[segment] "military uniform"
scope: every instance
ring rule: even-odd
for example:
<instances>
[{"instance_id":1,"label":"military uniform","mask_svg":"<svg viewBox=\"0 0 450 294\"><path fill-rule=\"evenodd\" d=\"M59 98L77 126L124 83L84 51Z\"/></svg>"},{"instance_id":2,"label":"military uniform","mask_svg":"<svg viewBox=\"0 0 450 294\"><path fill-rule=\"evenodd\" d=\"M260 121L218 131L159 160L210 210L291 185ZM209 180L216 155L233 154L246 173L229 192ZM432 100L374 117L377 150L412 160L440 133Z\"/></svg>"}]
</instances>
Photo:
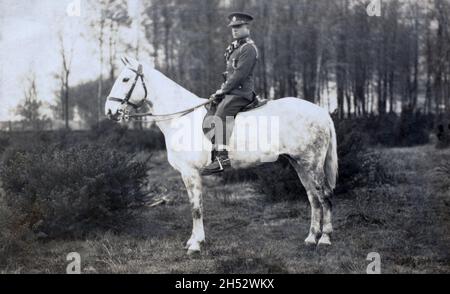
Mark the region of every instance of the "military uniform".
<instances>
[{"instance_id":1,"label":"military uniform","mask_svg":"<svg viewBox=\"0 0 450 294\"><path fill-rule=\"evenodd\" d=\"M218 106L215 115L219 117L222 121L223 133L222 131L223 137L216 137L215 145L227 145L229 138L230 138L232 126L228 126L226 130L226 116L235 117L237 113L254 100L254 89L253 70L256 64L258 56L258 51L253 41L249 38L234 41L231 46L235 46L235 49L230 54L226 53L227 61L226 81L222 85L221 89L225 96Z\"/></svg>"},{"instance_id":2,"label":"military uniform","mask_svg":"<svg viewBox=\"0 0 450 294\"><path fill-rule=\"evenodd\" d=\"M232 125L226 125L226 117L233 117L255 99L253 72L258 59L258 50L254 43L248 36L234 41L226 50L225 54L226 66L226 72L224 73L225 81L222 85L219 91L222 95L215 114L222 122L222 132L216 132L219 136L214 136L214 148L217 152L217 156L218 162L214 162L203 170L202 174L209 174L223 170L224 161L229 165L229 161L227 151L219 149L220 146L226 146L231 135ZM243 13L231 13L229 17L231 27L250 23L253 18L251 15Z\"/></svg>"},{"instance_id":3,"label":"military uniform","mask_svg":"<svg viewBox=\"0 0 450 294\"><path fill-rule=\"evenodd\" d=\"M257 62L258 56L258 51L253 41L248 37L233 42L227 49L225 55L227 66L227 70L225 74L227 78L225 83L222 85L221 90L226 94L228 94L246 98L250 101L252 101L254 97L254 87L253 70Z\"/></svg>"}]
</instances>

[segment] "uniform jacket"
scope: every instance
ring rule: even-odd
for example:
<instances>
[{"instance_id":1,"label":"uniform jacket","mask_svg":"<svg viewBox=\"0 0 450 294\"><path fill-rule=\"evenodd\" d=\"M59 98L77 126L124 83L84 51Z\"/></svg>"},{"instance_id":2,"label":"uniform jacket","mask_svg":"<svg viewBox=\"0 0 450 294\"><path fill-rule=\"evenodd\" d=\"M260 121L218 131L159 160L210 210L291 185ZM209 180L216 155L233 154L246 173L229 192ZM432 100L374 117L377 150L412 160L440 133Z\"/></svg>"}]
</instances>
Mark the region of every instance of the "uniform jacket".
<instances>
[{"instance_id":1,"label":"uniform jacket","mask_svg":"<svg viewBox=\"0 0 450 294\"><path fill-rule=\"evenodd\" d=\"M241 44L229 55L226 61L226 81L223 83L221 88L224 93L228 95L234 95L244 97L249 100L253 100L254 88L254 82L253 73L258 57L258 51L254 43L250 38L247 38L237 44Z\"/></svg>"}]
</instances>

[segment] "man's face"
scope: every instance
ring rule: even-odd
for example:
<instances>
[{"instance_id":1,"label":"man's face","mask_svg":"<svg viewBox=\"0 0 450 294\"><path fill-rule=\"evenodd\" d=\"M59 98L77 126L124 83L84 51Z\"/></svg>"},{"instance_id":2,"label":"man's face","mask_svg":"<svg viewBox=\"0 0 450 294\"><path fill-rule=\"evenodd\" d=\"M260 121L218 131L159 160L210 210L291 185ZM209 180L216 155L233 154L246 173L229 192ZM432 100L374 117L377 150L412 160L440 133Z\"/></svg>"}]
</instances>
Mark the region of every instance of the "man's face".
<instances>
[{"instance_id":1,"label":"man's face","mask_svg":"<svg viewBox=\"0 0 450 294\"><path fill-rule=\"evenodd\" d=\"M234 39L240 39L249 36L250 32L249 28L247 24L243 24L243 25L236 26L232 26L232 35Z\"/></svg>"}]
</instances>

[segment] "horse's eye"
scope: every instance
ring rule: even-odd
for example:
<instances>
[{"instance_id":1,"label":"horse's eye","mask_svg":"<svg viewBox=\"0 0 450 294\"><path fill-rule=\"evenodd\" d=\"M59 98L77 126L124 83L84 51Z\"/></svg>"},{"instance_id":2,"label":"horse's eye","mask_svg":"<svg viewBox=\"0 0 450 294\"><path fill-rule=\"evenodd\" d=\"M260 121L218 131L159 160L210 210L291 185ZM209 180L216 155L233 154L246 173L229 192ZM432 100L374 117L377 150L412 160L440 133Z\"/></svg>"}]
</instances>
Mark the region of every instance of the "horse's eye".
<instances>
[{"instance_id":1,"label":"horse's eye","mask_svg":"<svg viewBox=\"0 0 450 294\"><path fill-rule=\"evenodd\" d=\"M123 78L123 82L125 83L129 81L129 78Z\"/></svg>"}]
</instances>

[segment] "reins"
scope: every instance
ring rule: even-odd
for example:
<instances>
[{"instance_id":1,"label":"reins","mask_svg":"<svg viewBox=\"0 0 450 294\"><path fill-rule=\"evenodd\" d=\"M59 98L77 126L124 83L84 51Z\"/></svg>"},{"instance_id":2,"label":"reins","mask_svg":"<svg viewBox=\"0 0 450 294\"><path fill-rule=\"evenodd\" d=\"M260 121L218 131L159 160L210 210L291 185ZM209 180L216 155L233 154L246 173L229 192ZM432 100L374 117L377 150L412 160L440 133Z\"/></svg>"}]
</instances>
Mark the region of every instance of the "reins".
<instances>
[{"instance_id":1,"label":"reins","mask_svg":"<svg viewBox=\"0 0 450 294\"><path fill-rule=\"evenodd\" d=\"M168 114L153 114L150 112L145 113L127 114L124 115L124 119L134 118L145 117L150 117L150 121L156 121L154 122L169 120L181 117L187 114L192 112L198 108L199 108L212 102L213 101L209 100L205 102L188 109ZM148 119L147 122L149 121Z\"/></svg>"}]
</instances>

